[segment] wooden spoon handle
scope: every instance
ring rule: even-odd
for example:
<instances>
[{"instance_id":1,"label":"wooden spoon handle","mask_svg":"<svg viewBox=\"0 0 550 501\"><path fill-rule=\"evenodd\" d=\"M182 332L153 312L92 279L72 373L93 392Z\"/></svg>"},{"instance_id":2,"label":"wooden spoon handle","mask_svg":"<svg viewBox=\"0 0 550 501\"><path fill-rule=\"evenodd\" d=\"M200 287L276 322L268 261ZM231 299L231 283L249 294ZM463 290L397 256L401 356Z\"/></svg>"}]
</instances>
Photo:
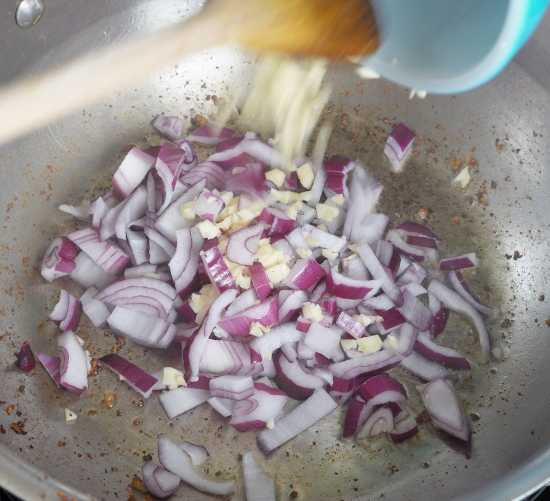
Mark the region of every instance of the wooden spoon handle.
<instances>
[{"instance_id":1,"label":"wooden spoon handle","mask_svg":"<svg viewBox=\"0 0 550 501\"><path fill-rule=\"evenodd\" d=\"M192 19L154 33L137 36L113 46L78 58L60 67L9 85L0 90L0 143L8 141L33 130L104 97L116 89L148 76L153 72L164 66L175 62L185 56L222 43L226 40L226 29L216 16L200 14Z\"/></svg>"}]
</instances>

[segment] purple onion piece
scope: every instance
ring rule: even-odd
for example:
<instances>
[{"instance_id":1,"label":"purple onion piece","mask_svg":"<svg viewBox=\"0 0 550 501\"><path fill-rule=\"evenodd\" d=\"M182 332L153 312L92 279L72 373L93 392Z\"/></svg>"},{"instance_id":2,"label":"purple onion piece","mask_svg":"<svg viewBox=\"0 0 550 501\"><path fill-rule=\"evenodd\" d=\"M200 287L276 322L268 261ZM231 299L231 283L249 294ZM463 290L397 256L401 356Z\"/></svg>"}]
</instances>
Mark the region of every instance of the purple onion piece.
<instances>
[{"instance_id":1,"label":"purple onion piece","mask_svg":"<svg viewBox=\"0 0 550 501\"><path fill-rule=\"evenodd\" d=\"M187 441L183 441L183 442L179 444L179 448L186 452L190 457L194 466L202 465L210 456L207 450L204 446L197 445Z\"/></svg>"},{"instance_id":2,"label":"purple onion piece","mask_svg":"<svg viewBox=\"0 0 550 501\"><path fill-rule=\"evenodd\" d=\"M205 189L198 198L193 209L197 215L204 220L208 220L215 223L218 216L224 206L224 202L217 194Z\"/></svg>"},{"instance_id":3,"label":"purple onion piece","mask_svg":"<svg viewBox=\"0 0 550 501\"><path fill-rule=\"evenodd\" d=\"M195 291L198 284L198 279L197 275L199 262L199 253L205 241L198 230L195 226L194 228L177 230L176 233L177 244L176 251L172 258L168 264L175 286L176 290L182 299L186 299Z\"/></svg>"},{"instance_id":4,"label":"purple onion piece","mask_svg":"<svg viewBox=\"0 0 550 501\"><path fill-rule=\"evenodd\" d=\"M217 324L233 336L246 336L250 335L250 330L253 323L258 322L265 327L271 327L279 324L279 317L278 300L276 296L272 296L262 303L246 309L232 316L224 316Z\"/></svg>"},{"instance_id":5,"label":"purple onion piece","mask_svg":"<svg viewBox=\"0 0 550 501\"><path fill-rule=\"evenodd\" d=\"M478 298L469 287L461 272L452 270L448 273L449 280L456 292L473 306L474 308L487 317L492 318L496 315L496 309L482 302Z\"/></svg>"},{"instance_id":6,"label":"purple onion piece","mask_svg":"<svg viewBox=\"0 0 550 501\"><path fill-rule=\"evenodd\" d=\"M86 354L73 331L67 331L57 336L57 340L60 357L60 384L79 397L88 387L87 372L87 361Z\"/></svg>"},{"instance_id":7,"label":"purple onion piece","mask_svg":"<svg viewBox=\"0 0 550 501\"><path fill-rule=\"evenodd\" d=\"M326 290L328 293L340 298L347 299L367 299L373 296L379 291L381 284L381 280L362 281L349 278L339 273L332 268L330 268L326 281Z\"/></svg>"},{"instance_id":8,"label":"purple onion piece","mask_svg":"<svg viewBox=\"0 0 550 501\"><path fill-rule=\"evenodd\" d=\"M113 187L118 195L124 199L141 183L155 162L155 158L134 147L130 150L122 163L118 168L112 180Z\"/></svg>"},{"instance_id":9,"label":"purple onion piece","mask_svg":"<svg viewBox=\"0 0 550 501\"><path fill-rule=\"evenodd\" d=\"M238 292L238 288L228 267L223 258L223 255L218 247L214 247L206 251L201 251L200 254L206 272L210 280L214 285L219 293L221 293L232 289Z\"/></svg>"},{"instance_id":10,"label":"purple onion piece","mask_svg":"<svg viewBox=\"0 0 550 501\"><path fill-rule=\"evenodd\" d=\"M64 331L70 330L74 331L78 326L80 319L82 307L80 301L69 293L62 289L60 295L60 301L57 303L49 317L56 324Z\"/></svg>"},{"instance_id":11,"label":"purple onion piece","mask_svg":"<svg viewBox=\"0 0 550 501\"><path fill-rule=\"evenodd\" d=\"M159 400L168 418L172 419L182 414L191 410L207 401L211 396L209 389L204 389L184 387L180 387L175 389L163 392L159 397Z\"/></svg>"},{"instance_id":12,"label":"purple onion piece","mask_svg":"<svg viewBox=\"0 0 550 501\"><path fill-rule=\"evenodd\" d=\"M252 452L245 452L242 457L242 464L244 481L244 485L247 501L276 501L276 496L275 491L274 478L266 475L258 465L254 459Z\"/></svg>"},{"instance_id":13,"label":"purple onion piece","mask_svg":"<svg viewBox=\"0 0 550 501\"><path fill-rule=\"evenodd\" d=\"M433 239L440 242L439 237L428 228L422 224L410 221L406 221L397 226L395 229L407 234L422 236Z\"/></svg>"},{"instance_id":14,"label":"purple onion piece","mask_svg":"<svg viewBox=\"0 0 550 501\"><path fill-rule=\"evenodd\" d=\"M364 425L366 421L375 408L368 405L364 402L357 399L358 398L353 398L349 404L345 416L342 437L345 438L355 435Z\"/></svg>"},{"instance_id":15,"label":"purple onion piece","mask_svg":"<svg viewBox=\"0 0 550 501\"><path fill-rule=\"evenodd\" d=\"M257 262L250 266L249 269L251 280L254 288L257 294L257 297L261 303L265 300L271 291L271 285L266 274L262 264Z\"/></svg>"},{"instance_id":16,"label":"purple onion piece","mask_svg":"<svg viewBox=\"0 0 550 501\"><path fill-rule=\"evenodd\" d=\"M394 427L394 419L392 410L387 407L383 406L376 409L370 415L363 426L357 434L357 438L359 439L384 433L393 431Z\"/></svg>"},{"instance_id":17,"label":"purple onion piece","mask_svg":"<svg viewBox=\"0 0 550 501\"><path fill-rule=\"evenodd\" d=\"M386 404L390 402L398 402L406 400L407 396L404 388L397 380L385 374L381 374L370 378L357 388L357 394L368 404L372 406Z\"/></svg>"},{"instance_id":18,"label":"purple onion piece","mask_svg":"<svg viewBox=\"0 0 550 501\"><path fill-rule=\"evenodd\" d=\"M226 375L214 378L210 381L210 391L213 397L225 398L232 400L243 400L254 395L254 385L251 377L231 375Z\"/></svg>"},{"instance_id":19,"label":"purple onion piece","mask_svg":"<svg viewBox=\"0 0 550 501\"><path fill-rule=\"evenodd\" d=\"M470 370L471 367L468 361L456 351L452 349L438 345L431 341L425 333L420 333L415 342L415 350L421 355L437 363L449 368L461 370Z\"/></svg>"},{"instance_id":20,"label":"purple onion piece","mask_svg":"<svg viewBox=\"0 0 550 501\"><path fill-rule=\"evenodd\" d=\"M439 264L439 269L442 271L459 270L476 267L477 265L477 259L475 253L468 254L450 258L442 259Z\"/></svg>"},{"instance_id":21,"label":"purple onion piece","mask_svg":"<svg viewBox=\"0 0 550 501\"><path fill-rule=\"evenodd\" d=\"M182 134L182 128L183 124L181 119L177 117L166 117L161 115L157 115L151 123L152 127L169 140L174 142L180 139Z\"/></svg>"},{"instance_id":22,"label":"purple onion piece","mask_svg":"<svg viewBox=\"0 0 550 501\"><path fill-rule=\"evenodd\" d=\"M260 223L243 228L231 234L229 238L226 250L227 259L233 262L241 265L252 266L254 263L254 256L257 250L259 242L265 227L265 224L262 220Z\"/></svg>"},{"instance_id":23,"label":"purple onion piece","mask_svg":"<svg viewBox=\"0 0 550 501\"><path fill-rule=\"evenodd\" d=\"M336 378L351 379L361 375L374 375L392 368L398 365L403 360L401 356L388 350L381 350L375 353L333 364L329 367Z\"/></svg>"},{"instance_id":24,"label":"purple onion piece","mask_svg":"<svg viewBox=\"0 0 550 501\"><path fill-rule=\"evenodd\" d=\"M60 388L62 387L61 383L60 368L60 358L56 356L52 356L41 352L36 352L36 356L44 367L56 385Z\"/></svg>"},{"instance_id":25,"label":"purple onion piece","mask_svg":"<svg viewBox=\"0 0 550 501\"><path fill-rule=\"evenodd\" d=\"M131 387L145 398L148 398L153 390L153 387L157 384L158 380L141 369L137 366L117 354L111 353L101 358L100 357L100 362L109 368L113 372L118 375L121 381L125 381Z\"/></svg>"},{"instance_id":26,"label":"purple onion piece","mask_svg":"<svg viewBox=\"0 0 550 501\"><path fill-rule=\"evenodd\" d=\"M323 380L307 371L298 360L289 363L284 354L280 353L274 360L277 373L274 380L278 387L291 397L297 400L304 400L310 397L316 389L322 388L326 385Z\"/></svg>"},{"instance_id":27,"label":"purple onion piece","mask_svg":"<svg viewBox=\"0 0 550 501\"><path fill-rule=\"evenodd\" d=\"M297 330L295 324L291 322L287 322L279 325L273 328L263 336L252 340L249 345L251 350L252 350L259 355L260 361L271 357L271 355L285 343L291 343L300 341L303 337L303 333Z\"/></svg>"},{"instance_id":28,"label":"purple onion piece","mask_svg":"<svg viewBox=\"0 0 550 501\"><path fill-rule=\"evenodd\" d=\"M168 472L151 461L147 461L142 468L142 475L144 484L150 494L158 498L165 498L174 494L177 490L180 483L180 479L179 477Z\"/></svg>"},{"instance_id":29,"label":"purple onion piece","mask_svg":"<svg viewBox=\"0 0 550 501\"><path fill-rule=\"evenodd\" d=\"M299 259L292 267L289 274L280 284L294 290L300 290L304 291L307 290L316 284L325 274L324 270L314 259Z\"/></svg>"},{"instance_id":30,"label":"purple onion piece","mask_svg":"<svg viewBox=\"0 0 550 501\"><path fill-rule=\"evenodd\" d=\"M433 317L430 311L423 305L421 301L416 298L415 295L406 288L402 291L404 303L402 307L397 308L405 320L422 332L428 331L433 326Z\"/></svg>"},{"instance_id":31,"label":"purple onion piece","mask_svg":"<svg viewBox=\"0 0 550 501\"><path fill-rule=\"evenodd\" d=\"M58 237L53 240L46 251L43 258L41 266L41 274L45 280L50 281L70 274L76 267L74 260L77 253L77 246L70 240L66 237Z\"/></svg>"},{"instance_id":32,"label":"purple onion piece","mask_svg":"<svg viewBox=\"0 0 550 501\"><path fill-rule=\"evenodd\" d=\"M393 431L389 433L390 437L394 444L402 443L404 441L410 438L418 433L418 429L416 421L413 415L409 417L398 423L394 427Z\"/></svg>"},{"instance_id":33,"label":"purple onion piece","mask_svg":"<svg viewBox=\"0 0 550 501\"><path fill-rule=\"evenodd\" d=\"M21 371L25 372L29 372L34 368L36 363L34 355L31 349L28 341L24 341L16 361L16 365Z\"/></svg>"},{"instance_id":34,"label":"purple onion piece","mask_svg":"<svg viewBox=\"0 0 550 501\"><path fill-rule=\"evenodd\" d=\"M207 125L199 128L185 139L191 141L209 145L216 145L221 142L235 137L235 131L223 127L212 125Z\"/></svg>"},{"instance_id":35,"label":"purple onion piece","mask_svg":"<svg viewBox=\"0 0 550 501\"><path fill-rule=\"evenodd\" d=\"M402 123L398 123L390 133L387 139L384 153L390 161L393 171L397 173L401 171L405 163L411 155L415 138L415 134L407 127Z\"/></svg>"},{"instance_id":36,"label":"purple onion piece","mask_svg":"<svg viewBox=\"0 0 550 501\"><path fill-rule=\"evenodd\" d=\"M433 362L425 358L415 351L413 351L410 355L406 357L400 362L399 367L421 380L429 382L439 378L444 379L450 377L448 371L440 365Z\"/></svg>"}]
</instances>

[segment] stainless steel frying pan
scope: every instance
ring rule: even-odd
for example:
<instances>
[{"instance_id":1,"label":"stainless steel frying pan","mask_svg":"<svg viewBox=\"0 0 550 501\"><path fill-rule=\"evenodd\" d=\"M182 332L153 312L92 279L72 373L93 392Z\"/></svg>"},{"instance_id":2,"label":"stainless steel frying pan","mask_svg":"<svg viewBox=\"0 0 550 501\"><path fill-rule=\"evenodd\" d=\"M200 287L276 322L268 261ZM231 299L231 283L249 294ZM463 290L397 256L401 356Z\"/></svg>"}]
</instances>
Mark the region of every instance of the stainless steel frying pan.
<instances>
[{"instance_id":1,"label":"stainless steel frying pan","mask_svg":"<svg viewBox=\"0 0 550 501\"><path fill-rule=\"evenodd\" d=\"M361 83L349 68L332 68L326 79L335 89L325 117L336 127L328 150L359 159L387 186L381 208L395 220L414 219L418 208L430 209L427 224L443 237L442 256L476 251L482 263L471 281L475 290L501 309L501 315L489 325L494 344L503 356L489 365L482 362L475 333L456 316L443 341L465 353L474 366L471 375L457 375L453 381L472 421L474 445L470 460L454 452L437 439L425 423L417 437L398 447L382 436L359 442L339 439L341 416L337 411L266 459L256 448L254 432L239 434L206 406L169 423L154 396L144 402L106 370L92 378L89 391L80 399L55 387L39 364L29 375L19 372L13 364L22 341L28 339L34 350L54 353L56 328L47 318L61 287L80 293L68 280L46 284L36 271L49 240L73 227L72 219L58 212L58 205L92 197L107 183L129 144L143 145L160 141L148 124L157 113L182 116L188 126L194 115L214 116L238 89L248 86L253 57L239 50L222 48L192 57L77 113L0 149L0 423L7 433L0 433L0 484L27 500L61 500L57 491L63 490L69 498L127 499L131 480L149 453L156 460L156 433L200 443L210 450L209 474L240 478L238 454L251 449L266 471L275 476L279 499L288 499L292 492L307 500L423 500L459 499L514 500L550 479L550 387L548 383L550 346L550 289L549 188L550 30L549 18L513 63L493 82L467 94L408 101L408 91L384 80ZM201 3L182 0L49 0L42 20L26 31L14 24L15 5L4 1L0 21L0 83L52 66L83 51L106 45L133 32L152 30L195 13ZM388 131L401 120L420 134L417 152L403 174L391 175L381 150ZM178 353L160 353L125 344L119 353L150 370L177 363ZM466 195L451 186L451 161L474 157L473 178ZM82 321L79 334L98 356L109 352L115 340ZM415 380L400 373L409 390L414 411L422 410L414 391ZM174 498L204 500L211 497L185 487ZM100 403L105 393L116 393L118 403L110 410ZM67 407L78 414L77 422L65 423L63 409ZM27 434L16 434L9 425L23 420ZM478 201L478 188L485 186L486 207ZM234 499L244 498L240 489Z\"/></svg>"}]
</instances>

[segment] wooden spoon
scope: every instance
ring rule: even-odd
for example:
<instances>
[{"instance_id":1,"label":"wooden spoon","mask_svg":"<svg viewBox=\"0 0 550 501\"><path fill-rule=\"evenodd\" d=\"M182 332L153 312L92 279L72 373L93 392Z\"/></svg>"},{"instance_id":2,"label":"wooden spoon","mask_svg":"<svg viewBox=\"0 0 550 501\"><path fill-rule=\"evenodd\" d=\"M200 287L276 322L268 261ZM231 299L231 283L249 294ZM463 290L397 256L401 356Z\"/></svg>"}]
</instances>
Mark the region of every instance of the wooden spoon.
<instances>
[{"instance_id":1,"label":"wooden spoon","mask_svg":"<svg viewBox=\"0 0 550 501\"><path fill-rule=\"evenodd\" d=\"M145 77L162 67L175 62L188 55L211 47L227 43L239 43L253 49L284 52L300 56L324 56L331 59L372 53L378 47L378 36L374 16L368 0L210 0L197 16L166 29L150 34L140 35L100 51L87 54L57 68L15 83L0 89L0 143L6 142L70 113L106 96L115 89Z\"/></svg>"}]
</instances>

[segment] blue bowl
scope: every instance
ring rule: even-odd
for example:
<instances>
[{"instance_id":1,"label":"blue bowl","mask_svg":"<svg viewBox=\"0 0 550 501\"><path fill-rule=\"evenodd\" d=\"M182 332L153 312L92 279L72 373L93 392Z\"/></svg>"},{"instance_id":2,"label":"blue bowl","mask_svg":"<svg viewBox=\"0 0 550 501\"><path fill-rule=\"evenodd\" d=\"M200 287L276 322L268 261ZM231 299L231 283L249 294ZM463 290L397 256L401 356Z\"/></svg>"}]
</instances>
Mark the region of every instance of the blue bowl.
<instances>
[{"instance_id":1,"label":"blue bowl","mask_svg":"<svg viewBox=\"0 0 550 501\"><path fill-rule=\"evenodd\" d=\"M499 73L519 50L535 30L542 18L550 0L371 0L382 35L382 46L373 57L361 61L386 78L410 88L441 94L462 92L483 84Z\"/></svg>"}]
</instances>

